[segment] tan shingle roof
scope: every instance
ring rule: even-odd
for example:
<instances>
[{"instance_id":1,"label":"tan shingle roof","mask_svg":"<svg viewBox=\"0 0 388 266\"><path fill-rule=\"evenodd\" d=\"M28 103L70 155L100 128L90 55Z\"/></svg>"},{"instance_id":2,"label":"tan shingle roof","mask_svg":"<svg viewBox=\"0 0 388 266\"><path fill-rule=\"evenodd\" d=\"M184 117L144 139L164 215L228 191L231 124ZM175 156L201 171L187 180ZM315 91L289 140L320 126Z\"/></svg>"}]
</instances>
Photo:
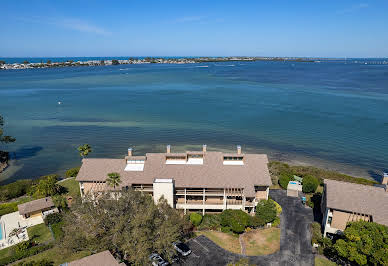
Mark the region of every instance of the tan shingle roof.
<instances>
[{"instance_id":1,"label":"tan shingle roof","mask_svg":"<svg viewBox=\"0 0 388 266\"><path fill-rule=\"evenodd\" d=\"M381 224L388 225L388 192L386 192L384 188L373 186L369 186L344 182L329 180L324 180L326 193L326 207L351 212L372 215L373 221Z\"/></svg>"},{"instance_id":2,"label":"tan shingle roof","mask_svg":"<svg viewBox=\"0 0 388 266\"><path fill-rule=\"evenodd\" d=\"M144 171L124 171L126 164L125 159L84 159L80 170L77 177L77 181L105 181L108 173L112 172L116 172L120 173L122 182L120 186L129 186L133 184L152 184L155 178L170 178L174 179L176 187L209 188L244 188L245 196L252 197L255 195L254 186L269 186L272 184L267 165L269 160L265 154L244 154L244 165L223 165L223 153L219 152L205 152L202 165L183 165L165 164L166 153L150 153L146 154L147 159L144 166Z\"/></svg>"},{"instance_id":3,"label":"tan shingle roof","mask_svg":"<svg viewBox=\"0 0 388 266\"><path fill-rule=\"evenodd\" d=\"M120 265L111 254L108 250L104 251L75 261L73 261L67 264L70 266L116 266Z\"/></svg>"},{"instance_id":4,"label":"tan shingle roof","mask_svg":"<svg viewBox=\"0 0 388 266\"><path fill-rule=\"evenodd\" d=\"M52 197L47 197L45 198L44 198L32 201L18 205L18 209L20 214L22 215L45 209L49 208L54 207L54 204L51 198Z\"/></svg>"}]
</instances>

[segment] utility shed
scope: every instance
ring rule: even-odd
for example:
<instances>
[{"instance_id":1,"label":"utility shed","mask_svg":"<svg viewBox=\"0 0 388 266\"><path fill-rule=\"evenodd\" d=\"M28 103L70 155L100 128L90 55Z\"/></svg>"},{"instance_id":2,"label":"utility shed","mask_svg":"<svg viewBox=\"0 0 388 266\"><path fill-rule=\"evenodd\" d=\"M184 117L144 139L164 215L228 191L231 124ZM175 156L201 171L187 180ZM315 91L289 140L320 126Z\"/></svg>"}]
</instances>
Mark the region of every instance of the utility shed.
<instances>
[{"instance_id":1,"label":"utility shed","mask_svg":"<svg viewBox=\"0 0 388 266\"><path fill-rule=\"evenodd\" d=\"M290 181L287 187L287 196L294 197L298 197L298 192L301 191L302 191L302 185L299 183L294 181Z\"/></svg>"}]
</instances>

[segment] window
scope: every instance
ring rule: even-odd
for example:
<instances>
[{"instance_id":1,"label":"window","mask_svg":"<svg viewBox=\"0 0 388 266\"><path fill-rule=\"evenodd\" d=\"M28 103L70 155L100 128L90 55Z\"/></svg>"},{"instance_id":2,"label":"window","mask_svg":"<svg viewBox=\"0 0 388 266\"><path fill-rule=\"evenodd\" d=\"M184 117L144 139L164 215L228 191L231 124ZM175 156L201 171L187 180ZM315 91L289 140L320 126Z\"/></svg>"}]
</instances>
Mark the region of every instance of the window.
<instances>
[{"instance_id":1,"label":"window","mask_svg":"<svg viewBox=\"0 0 388 266\"><path fill-rule=\"evenodd\" d=\"M332 221L332 216L329 216L328 219L328 224L331 225Z\"/></svg>"},{"instance_id":2,"label":"window","mask_svg":"<svg viewBox=\"0 0 388 266\"><path fill-rule=\"evenodd\" d=\"M229 161L242 161L243 159L243 157L241 156L224 156L224 160Z\"/></svg>"}]
</instances>

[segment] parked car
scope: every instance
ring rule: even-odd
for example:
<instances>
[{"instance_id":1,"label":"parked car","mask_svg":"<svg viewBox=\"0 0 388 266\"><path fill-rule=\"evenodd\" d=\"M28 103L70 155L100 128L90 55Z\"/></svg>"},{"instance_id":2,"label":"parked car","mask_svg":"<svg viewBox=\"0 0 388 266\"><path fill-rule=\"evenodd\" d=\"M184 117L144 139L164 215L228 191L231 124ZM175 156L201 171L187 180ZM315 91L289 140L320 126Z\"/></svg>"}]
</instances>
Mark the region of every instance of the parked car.
<instances>
[{"instance_id":1,"label":"parked car","mask_svg":"<svg viewBox=\"0 0 388 266\"><path fill-rule=\"evenodd\" d=\"M181 242L174 242L173 245L175 249L178 253L179 254L185 257L186 256L190 255L191 253L191 251L189 247L185 244Z\"/></svg>"},{"instance_id":2,"label":"parked car","mask_svg":"<svg viewBox=\"0 0 388 266\"><path fill-rule=\"evenodd\" d=\"M169 263L163 259L160 255L156 253L152 253L149 258L153 266L165 266L169 265Z\"/></svg>"}]
</instances>

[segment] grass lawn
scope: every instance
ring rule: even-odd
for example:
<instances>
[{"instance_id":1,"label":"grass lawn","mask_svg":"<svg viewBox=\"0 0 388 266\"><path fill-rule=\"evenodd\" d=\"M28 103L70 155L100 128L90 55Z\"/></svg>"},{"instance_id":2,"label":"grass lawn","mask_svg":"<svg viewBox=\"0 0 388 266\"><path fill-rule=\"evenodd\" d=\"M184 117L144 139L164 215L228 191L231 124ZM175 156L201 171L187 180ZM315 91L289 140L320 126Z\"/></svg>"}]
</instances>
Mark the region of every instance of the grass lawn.
<instances>
[{"instance_id":1,"label":"grass lawn","mask_svg":"<svg viewBox=\"0 0 388 266\"><path fill-rule=\"evenodd\" d=\"M241 249L238 236L236 236L230 233L225 233L217 231L198 231L196 232L195 232L197 236L202 235L206 236L208 238L221 247L229 251L234 253L239 254L241 253Z\"/></svg>"},{"instance_id":2,"label":"grass lawn","mask_svg":"<svg viewBox=\"0 0 388 266\"><path fill-rule=\"evenodd\" d=\"M275 252L280 249L280 228L267 228L265 229L258 229L254 230L244 233L242 237L245 244L246 250L246 255L252 256L256 256L270 254Z\"/></svg>"},{"instance_id":3,"label":"grass lawn","mask_svg":"<svg viewBox=\"0 0 388 266\"><path fill-rule=\"evenodd\" d=\"M45 259L49 260L54 262L54 265L58 265L66 262L70 262L90 255L91 253L87 251L83 251L75 253L68 255L64 254L62 250L58 247L53 247L55 248L50 249L38 254L24 259L17 262L29 262L35 260L35 261Z\"/></svg>"},{"instance_id":4,"label":"grass lawn","mask_svg":"<svg viewBox=\"0 0 388 266\"><path fill-rule=\"evenodd\" d=\"M336 266L337 264L329 260L322 256L315 256L315 266Z\"/></svg>"},{"instance_id":5,"label":"grass lawn","mask_svg":"<svg viewBox=\"0 0 388 266\"><path fill-rule=\"evenodd\" d=\"M53 239L52 235L48 227L43 223L44 224L40 224L27 228L27 230L29 238L39 243L44 243L50 241L54 240Z\"/></svg>"},{"instance_id":6,"label":"grass lawn","mask_svg":"<svg viewBox=\"0 0 388 266\"><path fill-rule=\"evenodd\" d=\"M62 186L66 188L67 188L68 192L67 195L69 195L73 197L74 198L81 195L80 194L79 182L75 180L75 176L74 178L71 178L59 183Z\"/></svg>"},{"instance_id":7,"label":"grass lawn","mask_svg":"<svg viewBox=\"0 0 388 266\"><path fill-rule=\"evenodd\" d=\"M12 245L11 247L5 248L0 250L0 258L6 257L12 255L12 250L13 252Z\"/></svg>"}]
</instances>

